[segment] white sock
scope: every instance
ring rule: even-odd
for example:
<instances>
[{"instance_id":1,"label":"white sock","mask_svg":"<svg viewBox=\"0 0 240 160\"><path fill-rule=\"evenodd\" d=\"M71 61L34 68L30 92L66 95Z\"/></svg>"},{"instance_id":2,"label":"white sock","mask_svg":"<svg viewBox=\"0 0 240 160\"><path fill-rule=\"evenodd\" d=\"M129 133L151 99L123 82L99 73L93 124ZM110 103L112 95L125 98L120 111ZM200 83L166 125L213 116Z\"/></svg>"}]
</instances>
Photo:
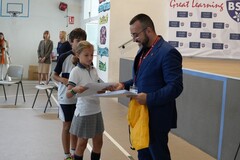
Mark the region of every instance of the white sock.
<instances>
[{"instance_id":1,"label":"white sock","mask_svg":"<svg viewBox=\"0 0 240 160\"><path fill-rule=\"evenodd\" d=\"M65 158L71 157L71 154L69 153L66 154L65 152Z\"/></svg>"},{"instance_id":2,"label":"white sock","mask_svg":"<svg viewBox=\"0 0 240 160\"><path fill-rule=\"evenodd\" d=\"M71 154L74 155L75 151L75 149L71 149Z\"/></svg>"}]
</instances>

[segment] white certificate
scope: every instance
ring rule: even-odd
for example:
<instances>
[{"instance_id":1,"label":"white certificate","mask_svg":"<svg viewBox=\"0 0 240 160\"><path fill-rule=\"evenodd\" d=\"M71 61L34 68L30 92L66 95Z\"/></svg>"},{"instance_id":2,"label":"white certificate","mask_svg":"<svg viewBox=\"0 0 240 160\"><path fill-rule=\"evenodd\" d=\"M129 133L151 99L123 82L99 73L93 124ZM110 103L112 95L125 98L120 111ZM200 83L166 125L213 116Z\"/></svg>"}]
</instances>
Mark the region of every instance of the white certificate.
<instances>
[{"instance_id":1,"label":"white certificate","mask_svg":"<svg viewBox=\"0 0 240 160\"><path fill-rule=\"evenodd\" d=\"M77 94L77 97L89 96L97 94L97 92L102 90L110 86L116 85L116 83L89 83L87 84L83 87L89 88L83 92L79 94Z\"/></svg>"},{"instance_id":2,"label":"white certificate","mask_svg":"<svg viewBox=\"0 0 240 160\"><path fill-rule=\"evenodd\" d=\"M137 95L138 94L130 91L124 90L116 90L118 91L113 91L100 94L96 94L93 96L100 97L123 97L121 96L129 97L133 97Z\"/></svg>"}]
</instances>

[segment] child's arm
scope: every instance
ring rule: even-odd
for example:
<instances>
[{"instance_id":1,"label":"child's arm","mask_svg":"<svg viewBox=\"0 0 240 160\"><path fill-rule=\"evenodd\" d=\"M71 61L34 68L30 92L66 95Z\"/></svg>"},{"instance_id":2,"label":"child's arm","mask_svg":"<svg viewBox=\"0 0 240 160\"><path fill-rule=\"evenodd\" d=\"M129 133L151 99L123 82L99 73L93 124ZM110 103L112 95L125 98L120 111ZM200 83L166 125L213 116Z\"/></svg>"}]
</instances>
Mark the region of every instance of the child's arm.
<instances>
[{"instance_id":1,"label":"child's arm","mask_svg":"<svg viewBox=\"0 0 240 160\"><path fill-rule=\"evenodd\" d=\"M63 83L65 85L67 85L68 81L68 79L60 76L59 75L58 73L54 72L53 77L54 80L58 82Z\"/></svg>"},{"instance_id":2,"label":"child's arm","mask_svg":"<svg viewBox=\"0 0 240 160\"><path fill-rule=\"evenodd\" d=\"M85 92L83 91L87 90L87 88L82 86L75 86L75 87L69 84L68 87L67 91L66 96L69 98L73 97L75 94Z\"/></svg>"}]
</instances>

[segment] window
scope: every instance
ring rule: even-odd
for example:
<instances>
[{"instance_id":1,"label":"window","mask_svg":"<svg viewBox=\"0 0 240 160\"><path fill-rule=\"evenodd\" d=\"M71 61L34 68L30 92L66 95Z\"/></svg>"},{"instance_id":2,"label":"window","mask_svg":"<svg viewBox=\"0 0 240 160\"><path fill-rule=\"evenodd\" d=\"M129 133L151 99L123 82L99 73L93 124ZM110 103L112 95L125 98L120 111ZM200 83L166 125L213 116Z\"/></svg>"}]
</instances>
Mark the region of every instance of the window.
<instances>
[{"instance_id":1,"label":"window","mask_svg":"<svg viewBox=\"0 0 240 160\"><path fill-rule=\"evenodd\" d=\"M84 19L86 19L98 16L98 12L99 0L84 0Z\"/></svg>"}]
</instances>

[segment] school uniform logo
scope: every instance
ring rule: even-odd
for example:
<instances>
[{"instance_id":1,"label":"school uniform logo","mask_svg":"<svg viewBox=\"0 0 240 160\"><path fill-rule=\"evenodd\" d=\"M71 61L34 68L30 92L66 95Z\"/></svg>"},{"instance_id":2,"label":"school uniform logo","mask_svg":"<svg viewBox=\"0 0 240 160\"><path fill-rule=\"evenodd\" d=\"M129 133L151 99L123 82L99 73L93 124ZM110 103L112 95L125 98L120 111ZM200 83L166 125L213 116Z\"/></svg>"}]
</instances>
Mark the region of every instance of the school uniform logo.
<instances>
[{"instance_id":1,"label":"school uniform logo","mask_svg":"<svg viewBox=\"0 0 240 160\"><path fill-rule=\"evenodd\" d=\"M238 0L229 0L231 1L226 1L227 10L231 18L235 21L239 23L240 21L240 1Z\"/></svg>"}]
</instances>

